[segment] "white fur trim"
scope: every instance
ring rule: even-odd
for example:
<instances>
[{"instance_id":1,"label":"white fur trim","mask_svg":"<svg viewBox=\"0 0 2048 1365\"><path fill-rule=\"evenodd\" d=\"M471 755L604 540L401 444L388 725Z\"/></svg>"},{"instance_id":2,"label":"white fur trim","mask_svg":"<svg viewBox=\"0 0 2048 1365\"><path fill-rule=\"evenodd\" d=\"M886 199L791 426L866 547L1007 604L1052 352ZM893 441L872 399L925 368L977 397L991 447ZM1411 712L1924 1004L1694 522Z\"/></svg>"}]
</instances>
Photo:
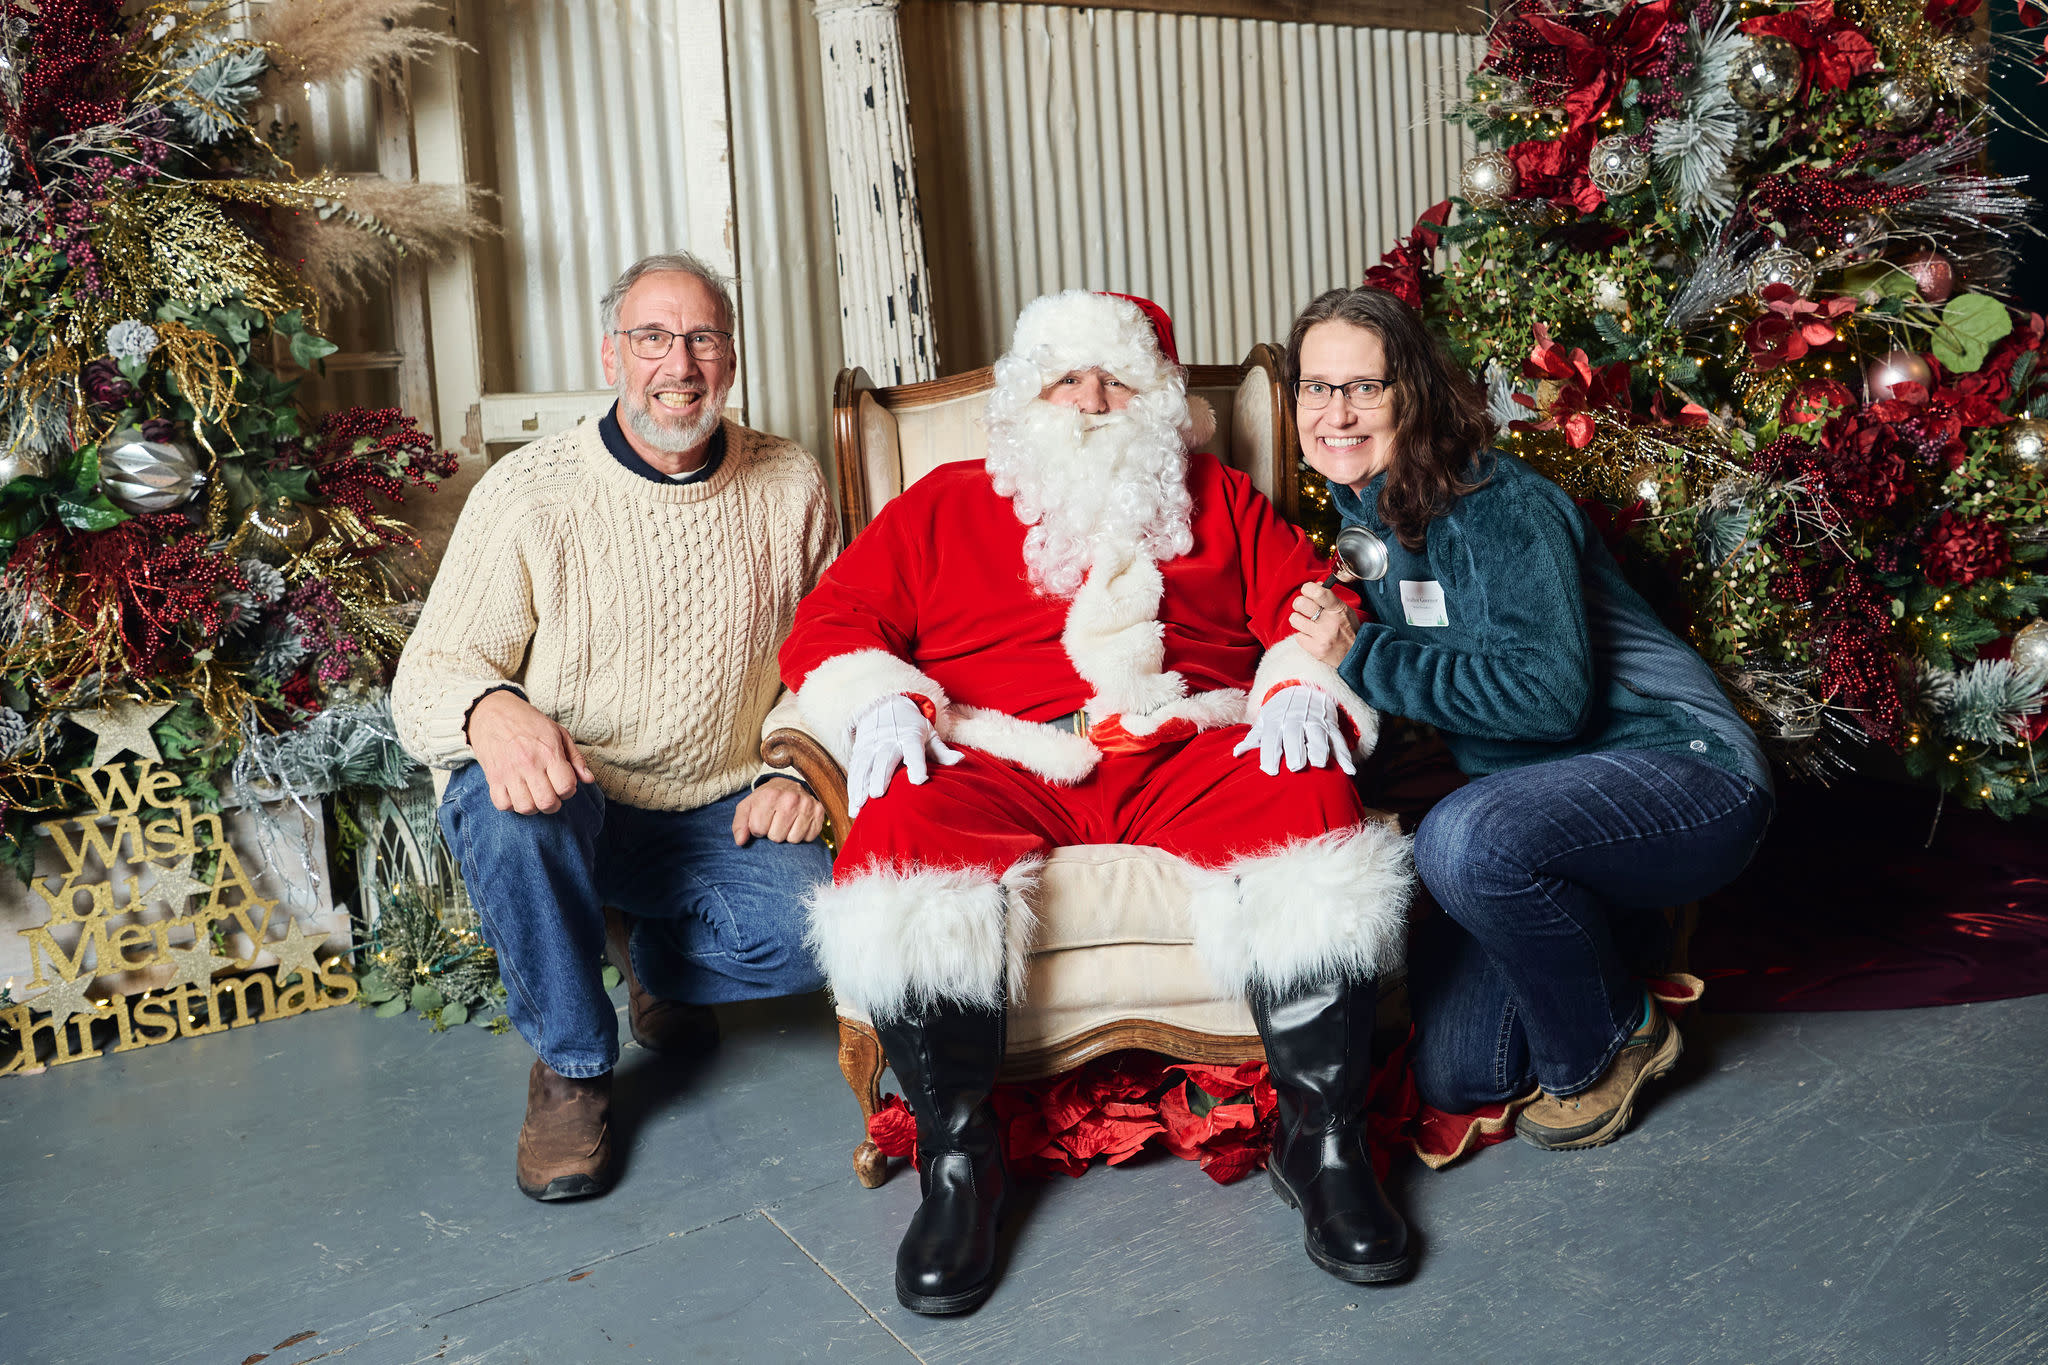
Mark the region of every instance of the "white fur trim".
<instances>
[{"instance_id":1,"label":"white fur trim","mask_svg":"<svg viewBox=\"0 0 2048 1365\"><path fill-rule=\"evenodd\" d=\"M1341 680L1335 670L1312 656L1291 636L1266 651L1256 671L1250 694L1246 719L1255 721L1267 693L1276 685L1289 679L1319 687L1331 694L1359 732L1356 753L1361 759L1369 756L1376 747L1379 730L1379 714Z\"/></svg>"},{"instance_id":2,"label":"white fur trim","mask_svg":"<svg viewBox=\"0 0 2048 1365\"><path fill-rule=\"evenodd\" d=\"M1187 400L1191 427L1187 440L1190 449L1200 449L1206 446L1218 432L1218 419L1214 408L1207 398L1191 394Z\"/></svg>"},{"instance_id":3,"label":"white fur trim","mask_svg":"<svg viewBox=\"0 0 2048 1365\"><path fill-rule=\"evenodd\" d=\"M1182 381L1180 370L1162 355L1150 322L1142 310L1127 300L1078 289L1040 297L1027 305L1018 316L1007 357L1025 361L1037 368L1041 388L1071 371L1100 367L1142 394Z\"/></svg>"},{"instance_id":4,"label":"white fur trim","mask_svg":"<svg viewBox=\"0 0 2048 1365\"><path fill-rule=\"evenodd\" d=\"M1090 775L1101 760L1101 753L1086 737L1049 725L1031 722L994 710L963 705L954 708L950 742L1017 763L1055 785L1074 785Z\"/></svg>"},{"instance_id":5,"label":"white fur trim","mask_svg":"<svg viewBox=\"0 0 2048 1365\"><path fill-rule=\"evenodd\" d=\"M942 687L911 665L882 649L868 649L831 657L812 670L795 694L807 730L819 739L844 768L850 760L852 723L869 705L889 695L920 694L932 702L938 713L937 727L942 738L949 734L948 699Z\"/></svg>"},{"instance_id":6,"label":"white fur trim","mask_svg":"<svg viewBox=\"0 0 2048 1365\"><path fill-rule=\"evenodd\" d=\"M1245 995L1257 989L1277 996L1338 977L1347 980L1383 977L1403 963L1406 913L1414 888L1410 840L1388 824L1372 821L1212 869L1187 868L1195 946L1215 983Z\"/></svg>"},{"instance_id":7,"label":"white fur trim","mask_svg":"<svg viewBox=\"0 0 2048 1365\"><path fill-rule=\"evenodd\" d=\"M819 885L807 898L809 920L806 938L837 998L881 1023L906 1012L914 1013L942 999L985 1008L1003 1006L1005 977L1022 982L1023 957L1035 933L1035 914L1028 901L1035 888L1036 860L1015 865L1000 881L982 869L880 866L844 883Z\"/></svg>"},{"instance_id":8,"label":"white fur trim","mask_svg":"<svg viewBox=\"0 0 2048 1365\"><path fill-rule=\"evenodd\" d=\"M1191 720L1199 731L1244 723L1248 696L1242 689L1217 689L1192 695L1154 711L1140 715L1126 713L1121 717L1124 729L1134 735L1150 735L1168 721L1176 719Z\"/></svg>"},{"instance_id":9,"label":"white fur trim","mask_svg":"<svg viewBox=\"0 0 2048 1365\"><path fill-rule=\"evenodd\" d=\"M1040 876L1046 861L1042 856L1021 859L1004 872L999 882L1005 905L1005 978L1009 1003L1018 1005L1026 999L1027 961L1037 937Z\"/></svg>"},{"instance_id":10,"label":"white fur trim","mask_svg":"<svg viewBox=\"0 0 2048 1365\"><path fill-rule=\"evenodd\" d=\"M1101 555L1073 599L1062 635L1062 646L1081 678L1096 689L1086 708L1092 722L1118 714L1151 712L1186 696L1186 684L1180 673L1163 671L1164 647L1163 626L1157 617L1164 590L1162 573L1152 558L1138 553L1126 563Z\"/></svg>"}]
</instances>

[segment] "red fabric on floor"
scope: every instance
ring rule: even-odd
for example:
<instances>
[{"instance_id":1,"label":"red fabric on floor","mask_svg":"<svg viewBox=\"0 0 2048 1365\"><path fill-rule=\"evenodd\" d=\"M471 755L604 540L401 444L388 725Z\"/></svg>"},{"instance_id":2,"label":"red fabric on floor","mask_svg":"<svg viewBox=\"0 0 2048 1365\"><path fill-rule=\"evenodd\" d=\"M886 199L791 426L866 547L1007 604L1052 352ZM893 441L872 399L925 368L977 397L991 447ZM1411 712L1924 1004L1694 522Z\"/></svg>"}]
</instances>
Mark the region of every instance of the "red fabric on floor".
<instances>
[{"instance_id":1,"label":"red fabric on floor","mask_svg":"<svg viewBox=\"0 0 2048 1365\"><path fill-rule=\"evenodd\" d=\"M1935 795L1925 788L1865 781L1826 789L1788 782L1781 787L1779 813L1756 860L1737 882L1703 902L1687 968L1709 982L1713 1009L1726 1012L1905 1008L1984 1001L2048 992L2048 822L2035 816L2009 822L1949 803L1935 825Z\"/></svg>"}]
</instances>

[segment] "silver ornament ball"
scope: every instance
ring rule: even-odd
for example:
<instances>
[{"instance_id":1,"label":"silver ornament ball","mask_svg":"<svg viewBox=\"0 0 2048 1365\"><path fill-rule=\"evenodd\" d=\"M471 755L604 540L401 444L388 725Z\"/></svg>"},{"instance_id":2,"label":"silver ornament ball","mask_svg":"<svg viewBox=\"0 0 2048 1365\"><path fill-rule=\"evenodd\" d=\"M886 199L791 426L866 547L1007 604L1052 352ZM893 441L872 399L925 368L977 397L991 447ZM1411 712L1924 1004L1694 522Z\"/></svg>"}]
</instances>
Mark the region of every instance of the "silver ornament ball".
<instances>
[{"instance_id":1,"label":"silver ornament ball","mask_svg":"<svg viewBox=\"0 0 2048 1365\"><path fill-rule=\"evenodd\" d=\"M42 452L22 449L0 453L0 488L19 478L39 477L47 473L47 458Z\"/></svg>"},{"instance_id":2,"label":"silver ornament ball","mask_svg":"<svg viewBox=\"0 0 2048 1365\"><path fill-rule=\"evenodd\" d=\"M1916 352L1896 349L1870 362L1865 371L1866 398L1870 403L1893 399L1897 385L1908 383L1931 387L1934 372L1925 358Z\"/></svg>"},{"instance_id":3,"label":"silver ornament ball","mask_svg":"<svg viewBox=\"0 0 2048 1365\"><path fill-rule=\"evenodd\" d=\"M2048 621L2037 619L2019 630L2013 637L2010 657L2015 664L2048 675Z\"/></svg>"},{"instance_id":4,"label":"silver ornament ball","mask_svg":"<svg viewBox=\"0 0 2048 1365\"><path fill-rule=\"evenodd\" d=\"M1611 197L1627 194L1641 187L1648 180L1649 164L1647 156L1631 135L1619 134L1600 139L1593 144L1589 155L1588 174L1595 186Z\"/></svg>"},{"instance_id":5,"label":"silver ornament ball","mask_svg":"<svg viewBox=\"0 0 2048 1365\"><path fill-rule=\"evenodd\" d=\"M1729 92L1739 106L1751 112L1765 112L1787 105L1797 94L1803 73L1803 59L1797 47L1788 40L1772 35L1755 35L1742 44L1731 65L1728 81Z\"/></svg>"},{"instance_id":6,"label":"silver ornament ball","mask_svg":"<svg viewBox=\"0 0 2048 1365\"><path fill-rule=\"evenodd\" d=\"M1876 257L1889 230L1889 226L1884 218L1874 213L1863 213L1848 222L1840 229L1840 251L1854 261L1866 261Z\"/></svg>"},{"instance_id":7,"label":"silver ornament ball","mask_svg":"<svg viewBox=\"0 0 2048 1365\"><path fill-rule=\"evenodd\" d=\"M1783 246L1774 246L1763 251L1752 261L1747 276L1751 293L1760 297L1771 284L1785 284L1803 298L1812 290L1817 278L1814 263L1800 252Z\"/></svg>"},{"instance_id":8,"label":"silver ornament ball","mask_svg":"<svg viewBox=\"0 0 2048 1365\"><path fill-rule=\"evenodd\" d=\"M1924 80L1908 72L1899 72L1886 77L1878 87L1879 110L1878 119L1883 126L1894 131L1906 131L1917 127L1927 119L1933 108L1934 98L1932 90Z\"/></svg>"},{"instance_id":9,"label":"silver ornament ball","mask_svg":"<svg viewBox=\"0 0 2048 1365\"><path fill-rule=\"evenodd\" d=\"M2017 471L2038 473L2048 466L2048 420L2028 418L2017 421L2007 427L2001 441L2002 452L2011 466Z\"/></svg>"},{"instance_id":10,"label":"silver ornament ball","mask_svg":"<svg viewBox=\"0 0 2048 1365\"><path fill-rule=\"evenodd\" d=\"M1489 151L1473 156L1464 163L1461 174L1461 183L1464 196L1473 207L1487 210L1500 208L1516 192L1517 176L1512 161L1501 151Z\"/></svg>"},{"instance_id":11,"label":"silver ornament ball","mask_svg":"<svg viewBox=\"0 0 2048 1365\"><path fill-rule=\"evenodd\" d=\"M207 478L194 454L178 444L149 440L135 428L123 428L110 435L100 447L100 487L112 503L130 513L155 513L169 510L190 501Z\"/></svg>"}]
</instances>

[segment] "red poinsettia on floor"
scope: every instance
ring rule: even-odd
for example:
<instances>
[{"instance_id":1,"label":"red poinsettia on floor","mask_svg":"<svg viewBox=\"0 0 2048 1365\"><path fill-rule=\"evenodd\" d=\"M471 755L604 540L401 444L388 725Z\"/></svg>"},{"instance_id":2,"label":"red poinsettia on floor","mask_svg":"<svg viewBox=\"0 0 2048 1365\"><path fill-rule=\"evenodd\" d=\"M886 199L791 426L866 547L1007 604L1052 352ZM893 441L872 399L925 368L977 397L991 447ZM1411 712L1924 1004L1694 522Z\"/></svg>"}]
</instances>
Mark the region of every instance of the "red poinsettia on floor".
<instances>
[{"instance_id":1,"label":"red poinsettia on floor","mask_svg":"<svg viewBox=\"0 0 2048 1365\"><path fill-rule=\"evenodd\" d=\"M1106 1055L1055 1077L998 1085L992 1098L1011 1171L1023 1176L1082 1175L1098 1155L1114 1166L1136 1157L1153 1145L1198 1164L1218 1183L1231 1183L1266 1164L1278 1102L1263 1061L1216 1065L1175 1061L1149 1052L1125 1051ZM1467 1114L1447 1114L1423 1103L1414 1087L1406 1040L1376 1066L1367 1104L1367 1136L1376 1172L1384 1180L1395 1154L1410 1149L1432 1169L1509 1137L1519 1102L1486 1106ZM915 1119L902 1097L890 1093L868 1123L869 1136L885 1156L917 1162ZM1703 987L1697 979L1677 973L1644 983L1668 1014L1675 1017L1700 997Z\"/></svg>"}]
</instances>

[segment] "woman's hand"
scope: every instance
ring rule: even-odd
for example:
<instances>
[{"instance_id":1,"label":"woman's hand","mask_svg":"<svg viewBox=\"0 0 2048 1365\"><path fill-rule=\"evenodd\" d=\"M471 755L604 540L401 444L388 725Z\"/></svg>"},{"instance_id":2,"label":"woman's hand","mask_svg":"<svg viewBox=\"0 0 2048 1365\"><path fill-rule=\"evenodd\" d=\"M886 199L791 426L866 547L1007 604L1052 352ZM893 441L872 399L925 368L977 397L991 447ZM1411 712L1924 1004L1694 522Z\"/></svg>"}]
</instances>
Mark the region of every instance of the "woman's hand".
<instances>
[{"instance_id":1,"label":"woman's hand","mask_svg":"<svg viewBox=\"0 0 2048 1365\"><path fill-rule=\"evenodd\" d=\"M1332 590L1316 582L1304 583L1294 603L1288 624L1296 631L1296 637L1311 656L1335 670L1350 652L1357 636L1357 618Z\"/></svg>"}]
</instances>

